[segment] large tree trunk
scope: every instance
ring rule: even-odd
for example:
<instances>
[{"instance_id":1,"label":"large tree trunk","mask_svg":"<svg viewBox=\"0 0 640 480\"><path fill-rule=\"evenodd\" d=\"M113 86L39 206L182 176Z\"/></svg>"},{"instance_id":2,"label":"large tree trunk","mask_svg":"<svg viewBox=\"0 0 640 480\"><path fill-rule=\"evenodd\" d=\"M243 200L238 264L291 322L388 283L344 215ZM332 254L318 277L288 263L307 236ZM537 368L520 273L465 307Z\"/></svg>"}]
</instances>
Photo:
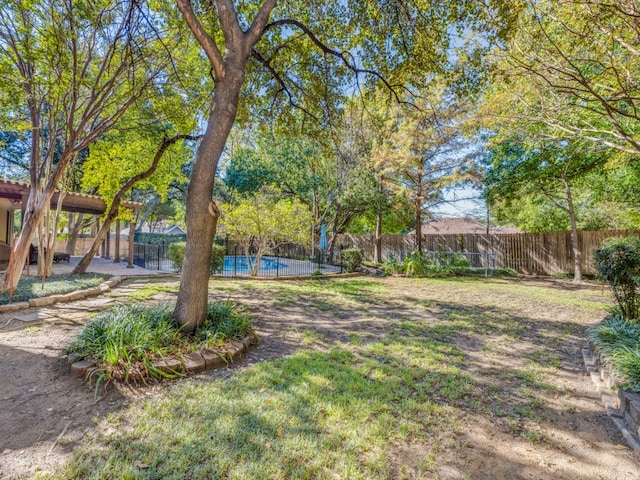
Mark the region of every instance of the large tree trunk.
<instances>
[{"instance_id":1,"label":"large tree trunk","mask_svg":"<svg viewBox=\"0 0 640 480\"><path fill-rule=\"evenodd\" d=\"M215 78L215 84L206 131L197 152L188 188L186 214L187 238L182 277L174 317L187 333L192 332L206 319L210 257L218 219L219 211L212 201L214 180L218 162L236 117L240 91L244 82L246 64L254 46L261 38L272 11L276 4L276 0L265 0L247 31L243 31L233 4L230 0L216 0L217 16L224 35L224 57L216 41L205 30L191 7L190 0L177 0L177 5L187 25L209 59Z\"/></svg>"},{"instance_id":2,"label":"large tree trunk","mask_svg":"<svg viewBox=\"0 0 640 480\"><path fill-rule=\"evenodd\" d=\"M422 211L421 207L417 202L415 210L415 219L416 223L415 236L416 251L420 253L422 252Z\"/></svg>"},{"instance_id":3,"label":"large tree trunk","mask_svg":"<svg viewBox=\"0 0 640 480\"><path fill-rule=\"evenodd\" d=\"M28 208L26 211L22 229L11 252L8 266L4 276L0 285L0 291L7 291L11 294L17 286L28 254L32 239L43 216L44 211L54 193L54 189L44 191L33 208ZM27 206L34 204L37 194L32 185Z\"/></svg>"},{"instance_id":4,"label":"large tree trunk","mask_svg":"<svg viewBox=\"0 0 640 480\"><path fill-rule=\"evenodd\" d=\"M567 209L569 213L571 225L571 243L574 259L574 282L578 283L582 281L581 258L581 253L579 244L577 224L571 189L566 179L563 179L567 201Z\"/></svg>"},{"instance_id":5,"label":"large tree trunk","mask_svg":"<svg viewBox=\"0 0 640 480\"><path fill-rule=\"evenodd\" d=\"M77 221L75 218L75 214L71 213L69 215L69 239L65 248L65 252L70 255L75 255L75 252L78 236L81 229L84 224L84 214L80 213L77 218Z\"/></svg>"},{"instance_id":6,"label":"large tree trunk","mask_svg":"<svg viewBox=\"0 0 640 480\"><path fill-rule=\"evenodd\" d=\"M375 240L374 263L378 264L382 264L382 229L383 211L382 198L380 197L378 201L376 216ZM382 193L382 185L380 181L380 190Z\"/></svg>"},{"instance_id":7,"label":"large tree trunk","mask_svg":"<svg viewBox=\"0 0 640 480\"><path fill-rule=\"evenodd\" d=\"M38 226L45 205L41 206L37 203L39 186L38 166L41 160L40 139L40 112L36 102L31 94L29 84L27 84L28 105L31 124L30 176L30 189L26 205L22 205L23 215L21 223L21 231L12 248L7 268L0 284L0 292L9 292L10 298L17 286L27 257L33 236Z\"/></svg>"},{"instance_id":8,"label":"large tree trunk","mask_svg":"<svg viewBox=\"0 0 640 480\"><path fill-rule=\"evenodd\" d=\"M244 79L244 73L240 70L230 70L225 78L217 81L215 87L210 109L207 129L197 151L187 195L186 217L187 237L181 280L174 317L187 333L192 332L207 318L208 283L210 272L209 263L219 212L212 201L214 180L218 162L237 114L238 98Z\"/></svg>"},{"instance_id":9,"label":"large tree trunk","mask_svg":"<svg viewBox=\"0 0 640 480\"><path fill-rule=\"evenodd\" d=\"M114 208L111 208L109 213L102 223L88 251L74 268L72 272L74 274L81 274L85 273L93 258L100 248L102 242L106 236L114 219L117 217L118 207Z\"/></svg>"}]
</instances>

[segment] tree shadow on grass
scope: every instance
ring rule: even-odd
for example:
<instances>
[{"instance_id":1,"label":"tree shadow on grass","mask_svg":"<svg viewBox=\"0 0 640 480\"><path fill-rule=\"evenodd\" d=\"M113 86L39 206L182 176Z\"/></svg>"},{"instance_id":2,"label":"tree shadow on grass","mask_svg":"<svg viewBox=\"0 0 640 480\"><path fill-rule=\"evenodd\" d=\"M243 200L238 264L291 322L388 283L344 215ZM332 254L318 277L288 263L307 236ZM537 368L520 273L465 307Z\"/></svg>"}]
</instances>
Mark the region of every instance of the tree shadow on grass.
<instances>
[{"instance_id":1,"label":"tree shadow on grass","mask_svg":"<svg viewBox=\"0 0 640 480\"><path fill-rule=\"evenodd\" d=\"M272 306L268 292L257 292L262 315L257 327L273 333L283 326L320 331L324 337L322 350L303 350L275 361L259 363L222 381L182 380L161 397L141 403L114 419L104 437L84 446L67 471L67 477L202 478L324 478L337 475L343 478L464 478L598 478L598 472L615 474L635 464L618 451L620 470L600 471L593 447L599 441L603 451L619 440L592 394L557 384L553 376L568 369L573 377L579 369L580 323L514 313L514 309L491 306L468 307L452 301L431 301L428 309L403 308L350 298L357 305L366 306L367 320L336 300L335 309L320 318L309 300ZM538 456L564 460L554 468L531 461ZM348 332L357 332L367 340L345 344ZM573 464L590 467L588 475ZM573 404L558 399L571 394ZM296 343L288 342L287 355ZM273 342L275 337L265 337L264 343Z\"/></svg>"},{"instance_id":2,"label":"tree shadow on grass","mask_svg":"<svg viewBox=\"0 0 640 480\"><path fill-rule=\"evenodd\" d=\"M560 475L541 470L514 450L500 450L486 444L487 437L474 441L477 430L468 428L467 419L472 416L474 425L496 430L512 425L512 431L502 433L526 450L538 441L553 449L553 439L541 437L526 440L526 434L536 431L529 422L541 422L528 417L524 409L529 407L517 384L506 383L500 392L511 411L498 418L491 409L485 410L478 397L487 379L477 379L459 367L461 355L454 345L417 339L390 340L384 344L367 344L354 349L336 348L329 351L301 351L290 357L262 364L234 376L227 381L207 382L187 380L170 389L165 396L135 405L127 414L114 419L109 433L101 440L83 447L67 471L83 478L131 476L135 478L322 478L339 475L345 478L399 478L403 471L407 478L434 477L444 466L480 478L576 478L571 467L563 465ZM396 453L405 446L412 446L416 459L402 458ZM576 421L587 423L593 419L589 412L576 412ZM582 465L597 462L586 453L574 457ZM560 412L546 406L537 415L559 416ZM474 454L470 457L464 445L473 441ZM449 463L434 464L431 458L449 458ZM512 423L518 415L526 420L520 427ZM416 358L416 349L423 349L423 358ZM577 436L575 430L565 434Z\"/></svg>"}]
</instances>

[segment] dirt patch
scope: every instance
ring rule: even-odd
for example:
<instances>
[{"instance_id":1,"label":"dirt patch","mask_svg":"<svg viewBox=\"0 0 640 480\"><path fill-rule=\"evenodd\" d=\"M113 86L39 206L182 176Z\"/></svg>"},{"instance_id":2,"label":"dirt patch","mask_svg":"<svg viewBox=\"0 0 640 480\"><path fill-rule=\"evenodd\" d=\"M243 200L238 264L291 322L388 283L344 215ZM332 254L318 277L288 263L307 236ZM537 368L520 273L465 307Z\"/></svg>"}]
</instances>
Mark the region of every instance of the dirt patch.
<instances>
[{"instance_id":1,"label":"dirt patch","mask_svg":"<svg viewBox=\"0 0 640 480\"><path fill-rule=\"evenodd\" d=\"M74 445L93 427L95 419L104 417L107 413L116 409L127 400L115 389L101 390L97 397L80 379L70 377L64 351L69 339L78 329L77 325L61 323L46 323L36 326L31 326L0 335L0 423L2 427L2 435L0 439L0 478L28 477L41 469L46 469L65 458L72 450Z\"/></svg>"},{"instance_id":2,"label":"dirt patch","mask_svg":"<svg viewBox=\"0 0 640 480\"><path fill-rule=\"evenodd\" d=\"M585 328L603 317L609 298L600 286L573 288L557 281L488 280L458 281L421 281L394 278L366 280L371 289L358 292L319 287L305 289L295 282L276 285L226 281L212 282L211 298L236 301L257 318L256 330L262 341L237 362L226 368L200 373L187 382L223 379L256 363L288 355L300 348L324 349L351 341L371 342L401 327L404 319L420 320L439 336L457 347L465 356L461 366L473 381L473 392L455 402L461 418L459 432L433 440L444 446L434 458L424 458L431 446L414 442L397 443L389 453L394 478L417 478L426 469L439 479L640 479L640 466L600 404L597 392L583 368L581 354ZM11 322L12 330L0 330L0 426L0 479L27 478L68 458L84 436L91 435L97 420L144 396L162 395L164 385L100 389L97 397L81 380L70 376L63 349L92 314L82 305L67 304L64 311L53 308L37 310L47 315L22 324ZM122 301L144 284L132 283L110 297ZM173 292L154 295L154 302L174 298ZM0 325L11 319L9 314L0 317Z\"/></svg>"}]
</instances>

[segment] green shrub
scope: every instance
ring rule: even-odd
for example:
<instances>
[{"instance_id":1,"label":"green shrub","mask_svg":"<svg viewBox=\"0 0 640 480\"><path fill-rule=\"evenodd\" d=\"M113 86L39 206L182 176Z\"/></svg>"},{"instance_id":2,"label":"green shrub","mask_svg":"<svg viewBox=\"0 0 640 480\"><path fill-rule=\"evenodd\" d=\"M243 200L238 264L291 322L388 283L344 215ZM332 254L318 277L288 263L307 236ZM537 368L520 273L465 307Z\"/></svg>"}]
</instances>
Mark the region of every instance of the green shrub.
<instances>
[{"instance_id":1,"label":"green shrub","mask_svg":"<svg viewBox=\"0 0 640 480\"><path fill-rule=\"evenodd\" d=\"M636 320L640 311L640 298L637 289L640 284L640 241L637 237L631 236L607 241L602 243L600 247L594 251L594 257L599 276L611 286L621 311L624 317L631 320Z\"/></svg>"},{"instance_id":2,"label":"green shrub","mask_svg":"<svg viewBox=\"0 0 640 480\"><path fill-rule=\"evenodd\" d=\"M142 304L120 305L101 314L88 323L66 351L76 353L81 358L91 358L101 363L116 366L122 359L127 363L142 361L149 355L164 355L180 349L184 342L183 338L179 333L179 328L172 318L173 307L168 304L149 306Z\"/></svg>"},{"instance_id":3,"label":"green shrub","mask_svg":"<svg viewBox=\"0 0 640 480\"><path fill-rule=\"evenodd\" d=\"M206 321L198 327L193 336L181 334L181 330L172 317L175 305L165 304L149 306L143 304L121 305L102 313L89 322L67 348L67 353L72 353L79 359L93 359L105 370L105 376L110 379L114 371L126 372L125 377L134 368L144 376L159 376L164 375L152 367L151 359L172 355L180 357L182 352L189 351L205 346L212 346L231 339L240 338L253 333L249 316L238 312L236 306L229 302L213 302L208 304L208 315Z\"/></svg>"},{"instance_id":4,"label":"green shrub","mask_svg":"<svg viewBox=\"0 0 640 480\"><path fill-rule=\"evenodd\" d=\"M176 269L181 270L183 265L186 246L186 242L176 242L168 245L167 255L169 259L173 264Z\"/></svg>"},{"instance_id":5,"label":"green shrub","mask_svg":"<svg viewBox=\"0 0 640 480\"><path fill-rule=\"evenodd\" d=\"M410 276L416 277L437 276L448 276L469 273L471 261L463 255L444 252L439 252L434 254L425 252L424 253L415 251L409 254L400 262L392 255L384 265L385 273L405 273Z\"/></svg>"},{"instance_id":6,"label":"green shrub","mask_svg":"<svg viewBox=\"0 0 640 480\"><path fill-rule=\"evenodd\" d=\"M448 266L454 268L458 268L465 269L470 267L471 263L470 259L464 255L458 254L454 254L452 255L448 255L449 259L448 260Z\"/></svg>"},{"instance_id":7,"label":"green shrub","mask_svg":"<svg viewBox=\"0 0 640 480\"><path fill-rule=\"evenodd\" d=\"M346 271L350 273L356 271L362 264L364 253L363 249L353 248L343 249L341 252L341 257L343 266Z\"/></svg>"},{"instance_id":8,"label":"green shrub","mask_svg":"<svg viewBox=\"0 0 640 480\"><path fill-rule=\"evenodd\" d=\"M405 273L405 268L404 264L397 259L393 254L389 256L388 260L383 263L382 268L386 274L398 274Z\"/></svg>"},{"instance_id":9,"label":"green shrub","mask_svg":"<svg viewBox=\"0 0 640 480\"><path fill-rule=\"evenodd\" d=\"M589 342L594 350L603 356L603 361L625 379L622 386L636 391L640 390L640 323L626 319L619 315L613 315L588 330Z\"/></svg>"},{"instance_id":10,"label":"green shrub","mask_svg":"<svg viewBox=\"0 0 640 480\"><path fill-rule=\"evenodd\" d=\"M196 339L204 343L221 342L229 339L240 338L254 332L251 326L251 322L248 315L238 313L235 303L228 301L224 302L213 302L208 304L208 314L207 319L198 329L195 334Z\"/></svg>"},{"instance_id":11,"label":"green shrub","mask_svg":"<svg viewBox=\"0 0 640 480\"><path fill-rule=\"evenodd\" d=\"M226 249L223 245L213 244L210 262L210 270L211 274L214 274L222 272L224 268L224 260L226 253Z\"/></svg>"},{"instance_id":12,"label":"green shrub","mask_svg":"<svg viewBox=\"0 0 640 480\"><path fill-rule=\"evenodd\" d=\"M440 269L437 264L433 262L426 253L418 252L416 251L406 256L403 260L403 266L406 274L413 277L422 277L440 273Z\"/></svg>"},{"instance_id":13,"label":"green shrub","mask_svg":"<svg viewBox=\"0 0 640 480\"><path fill-rule=\"evenodd\" d=\"M168 257L172 262L175 268L181 270L183 266L185 250L186 248L186 242L177 242L169 245L167 252ZM224 258L226 253L226 249L223 245L213 244L210 262L210 268L211 274L220 273L224 267Z\"/></svg>"}]
</instances>

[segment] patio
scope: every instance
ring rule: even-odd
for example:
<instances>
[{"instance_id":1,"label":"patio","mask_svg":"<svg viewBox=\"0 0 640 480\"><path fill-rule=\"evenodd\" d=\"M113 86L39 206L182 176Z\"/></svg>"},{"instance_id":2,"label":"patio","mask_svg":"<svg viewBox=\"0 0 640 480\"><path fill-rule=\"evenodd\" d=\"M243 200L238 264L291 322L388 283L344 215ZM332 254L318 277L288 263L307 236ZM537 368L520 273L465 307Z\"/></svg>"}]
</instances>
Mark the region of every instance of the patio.
<instances>
[{"instance_id":1,"label":"patio","mask_svg":"<svg viewBox=\"0 0 640 480\"><path fill-rule=\"evenodd\" d=\"M110 258L94 257L91 262L86 273L93 273L106 274L114 276L149 276L166 274L166 272L154 271L148 270L135 265L131 268L127 268L127 260L123 258L123 261L116 263ZM69 262L53 263L53 275L60 274L69 274L82 258L81 256L71 256ZM23 274L33 276L37 276L37 265L30 265L27 271L26 267Z\"/></svg>"}]
</instances>

